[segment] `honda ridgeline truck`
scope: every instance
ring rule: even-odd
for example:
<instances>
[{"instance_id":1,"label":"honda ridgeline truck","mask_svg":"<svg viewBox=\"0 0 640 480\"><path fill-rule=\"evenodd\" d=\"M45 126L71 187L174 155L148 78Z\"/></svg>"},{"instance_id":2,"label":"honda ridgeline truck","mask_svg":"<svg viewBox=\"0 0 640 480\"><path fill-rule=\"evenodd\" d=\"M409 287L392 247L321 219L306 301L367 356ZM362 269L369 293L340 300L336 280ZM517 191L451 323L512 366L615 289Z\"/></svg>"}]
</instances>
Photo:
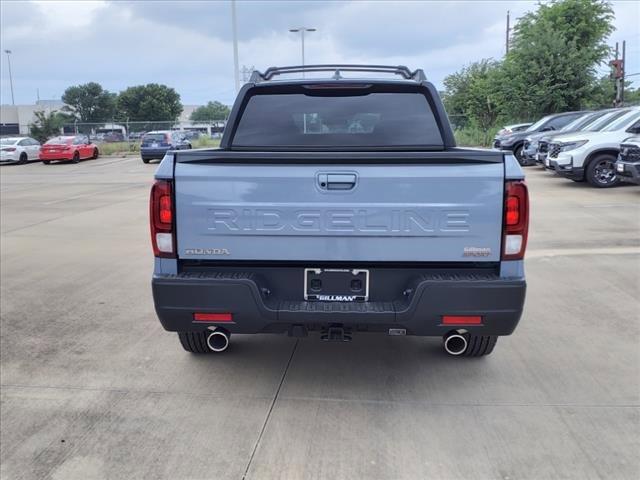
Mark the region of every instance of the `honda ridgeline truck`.
<instances>
[{"instance_id":1,"label":"honda ridgeline truck","mask_svg":"<svg viewBox=\"0 0 640 480\"><path fill-rule=\"evenodd\" d=\"M344 341L361 332L442 337L448 354L477 357L491 353L499 336L512 334L522 314L526 288L523 261L528 235L528 194L521 167L511 154L499 151L458 148L440 98L421 70L382 66L326 65L269 69L255 73L238 94L218 149L168 151L157 170L150 200L151 234L155 260L152 288L156 312L165 330L177 332L183 348L195 354L226 351L231 334L285 333L298 338L317 331L322 339ZM285 76L303 72L302 78L285 80Z\"/></svg>"}]
</instances>

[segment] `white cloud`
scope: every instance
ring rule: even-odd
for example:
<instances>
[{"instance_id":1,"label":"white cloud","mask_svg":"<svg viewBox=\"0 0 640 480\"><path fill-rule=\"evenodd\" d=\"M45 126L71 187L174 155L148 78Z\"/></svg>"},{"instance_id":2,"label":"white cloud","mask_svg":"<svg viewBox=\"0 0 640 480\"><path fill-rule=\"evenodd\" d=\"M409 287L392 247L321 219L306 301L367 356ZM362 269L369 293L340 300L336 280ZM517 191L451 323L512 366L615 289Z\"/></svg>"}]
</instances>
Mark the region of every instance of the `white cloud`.
<instances>
[{"instance_id":1,"label":"white cloud","mask_svg":"<svg viewBox=\"0 0 640 480\"><path fill-rule=\"evenodd\" d=\"M108 7L107 2L103 0L81 1L64 1L34 0L34 3L47 20L41 27L50 32L57 31L67 31L75 29L82 29L90 25L96 18L100 11Z\"/></svg>"}]
</instances>

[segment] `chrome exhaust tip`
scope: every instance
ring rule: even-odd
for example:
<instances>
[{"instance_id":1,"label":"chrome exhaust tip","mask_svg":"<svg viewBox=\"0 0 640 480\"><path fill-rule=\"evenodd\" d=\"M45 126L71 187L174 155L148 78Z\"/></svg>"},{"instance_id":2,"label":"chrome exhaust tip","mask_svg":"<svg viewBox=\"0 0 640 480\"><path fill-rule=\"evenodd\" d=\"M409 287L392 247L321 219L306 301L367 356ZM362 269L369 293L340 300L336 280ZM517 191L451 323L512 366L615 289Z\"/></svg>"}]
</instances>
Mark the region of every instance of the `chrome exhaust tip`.
<instances>
[{"instance_id":1,"label":"chrome exhaust tip","mask_svg":"<svg viewBox=\"0 0 640 480\"><path fill-rule=\"evenodd\" d=\"M461 332L455 331L451 333L446 335L444 339L444 348L447 353L451 355L456 356L463 354L466 350L468 346L466 335Z\"/></svg>"},{"instance_id":2,"label":"chrome exhaust tip","mask_svg":"<svg viewBox=\"0 0 640 480\"><path fill-rule=\"evenodd\" d=\"M207 344L210 350L217 353L224 352L228 348L230 340L229 339L229 333L222 329L217 329L207 336Z\"/></svg>"}]
</instances>

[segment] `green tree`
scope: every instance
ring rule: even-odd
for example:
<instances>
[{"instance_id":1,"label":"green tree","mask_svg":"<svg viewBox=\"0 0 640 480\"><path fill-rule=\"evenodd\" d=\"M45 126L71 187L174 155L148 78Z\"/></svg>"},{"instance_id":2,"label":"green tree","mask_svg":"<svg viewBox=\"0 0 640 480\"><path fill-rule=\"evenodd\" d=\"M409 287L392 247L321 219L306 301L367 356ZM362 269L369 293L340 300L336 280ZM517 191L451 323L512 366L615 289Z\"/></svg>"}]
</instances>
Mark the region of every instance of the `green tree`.
<instances>
[{"instance_id":1,"label":"green tree","mask_svg":"<svg viewBox=\"0 0 640 480\"><path fill-rule=\"evenodd\" d=\"M487 60L476 62L445 78L444 83L446 89L444 97L445 106L458 126L480 129L487 134L491 128L490 122L535 120L546 114L592 107L610 106L613 98L612 83L596 77L597 67L606 60L611 51L605 41L613 29L613 11L609 2L604 0L554 0L548 3L538 5L536 11L525 14L516 24L509 53L502 62ZM625 96L625 103L632 103L636 97L636 92L631 90ZM465 115L467 123L459 121L455 115Z\"/></svg>"},{"instance_id":2,"label":"green tree","mask_svg":"<svg viewBox=\"0 0 640 480\"><path fill-rule=\"evenodd\" d=\"M556 0L546 4L540 4L535 12L529 12L519 19L514 30L511 49L502 66L502 77L506 82L502 84L506 110L511 117L537 118L545 114L583 108L594 91L594 86L597 82L595 69L611 54L605 40L613 30L613 10L610 3L604 0Z\"/></svg>"},{"instance_id":3,"label":"green tree","mask_svg":"<svg viewBox=\"0 0 640 480\"><path fill-rule=\"evenodd\" d=\"M443 80L446 90L444 101L448 113L454 117L454 123L459 127L472 126L481 129L485 136L496 122L501 113L501 93L499 88L500 76L500 63L490 59L484 59L463 68L460 72L448 76ZM456 119L455 115L463 115L464 120Z\"/></svg>"},{"instance_id":4,"label":"green tree","mask_svg":"<svg viewBox=\"0 0 640 480\"><path fill-rule=\"evenodd\" d=\"M460 71L449 75L444 78L443 83L445 87L445 91L442 95L444 106L452 121L456 127L466 127L469 123L467 116L467 104L469 96L469 88L479 62L475 63L465 67Z\"/></svg>"},{"instance_id":5,"label":"green tree","mask_svg":"<svg viewBox=\"0 0 640 480\"><path fill-rule=\"evenodd\" d=\"M625 105L640 105L640 88L633 89L625 87L624 97L624 101Z\"/></svg>"},{"instance_id":6,"label":"green tree","mask_svg":"<svg viewBox=\"0 0 640 480\"><path fill-rule=\"evenodd\" d=\"M41 111L34 112L35 117L36 117L34 122L29 125L30 135L41 143L43 143L53 136L60 135L63 125L70 120L67 116L56 111L52 111L48 113Z\"/></svg>"},{"instance_id":7,"label":"green tree","mask_svg":"<svg viewBox=\"0 0 640 480\"><path fill-rule=\"evenodd\" d=\"M195 109L190 116L190 120L198 122L203 122L221 120L225 120L228 116L230 112L230 108L228 106L216 101L210 102Z\"/></svg>"},{"instance_id":8,"label":"green tree","mask_svg":"<svg viewBox=\"0 0 640 480\"><path fill-rule=\"evenodd\" d=\"M80 122L87 122L102 123L112 119L114 114L115 106L116 94L104 90L101 85L95 82L91 82L84 84L70 87L66 89L62 97L62 101L67 105L62 110L71 114Z\"/></svg>"},{"instance_id":9,"label":"green tree","mask_svg":"<svg viewBox=\"0 0 640 480\"><path fill-rule=\"evenodd\" d=\"M587 108L595 109L600 108L609 108L613 106L616 93L615 88L615 81L611 76L607 75L601 77L594 86L593 91L586 105ZM640 88L631 88L632 82L628 80L625 81L624 100L624 104L627 106L640 105Z\"/></svg>"},{"instance_id":10,"label":"green tree","mask_svg":"<svg viewBox=\"0 0 640 480\"><path fill-rule=\"evenodd\" d=\"M149 84L130 87L120 93L117 98L116 107L120 121L145 121L149 122L156 121L167 121L172 122L176 120L182 112L183 108L180 100L180 96L173 88L163 85L153 83Z\"/></svg>"}]
</instances>

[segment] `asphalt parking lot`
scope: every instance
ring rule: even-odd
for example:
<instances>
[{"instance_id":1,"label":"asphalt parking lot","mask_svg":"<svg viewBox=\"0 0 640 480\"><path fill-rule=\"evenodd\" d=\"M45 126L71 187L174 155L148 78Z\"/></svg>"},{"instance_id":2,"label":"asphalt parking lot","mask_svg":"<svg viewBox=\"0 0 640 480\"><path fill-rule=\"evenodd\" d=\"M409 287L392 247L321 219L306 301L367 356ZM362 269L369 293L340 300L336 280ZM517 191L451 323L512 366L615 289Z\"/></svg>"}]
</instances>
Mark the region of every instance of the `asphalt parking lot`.
<instances>
[{"instance_id":1,"label":"asphalt parking lot","mask_svg":"<svg viewBox=\"0 0 640 480\"><path fill-rule=\"evenodd\" d=\"M152 264L148 228L148 191L155 168L135 158L103 158L78 164L6 166L1 168L1 478L6 479L170 478L174 479L309 478L335 479L574 478L640 478L640 187L599 190L556 177L532 167L526 170L532 201L532 223L526 265L529 286L525 315L513 336L500 339L492 356L480 359L445 357L439 339L359 335L350 343L324 343L315 336L300 340L279 336L233 336L231 349L223 355L195 356L182 351L176 335L164 332L154 314L150 290Z\"/></svg>"}]
</instances>

